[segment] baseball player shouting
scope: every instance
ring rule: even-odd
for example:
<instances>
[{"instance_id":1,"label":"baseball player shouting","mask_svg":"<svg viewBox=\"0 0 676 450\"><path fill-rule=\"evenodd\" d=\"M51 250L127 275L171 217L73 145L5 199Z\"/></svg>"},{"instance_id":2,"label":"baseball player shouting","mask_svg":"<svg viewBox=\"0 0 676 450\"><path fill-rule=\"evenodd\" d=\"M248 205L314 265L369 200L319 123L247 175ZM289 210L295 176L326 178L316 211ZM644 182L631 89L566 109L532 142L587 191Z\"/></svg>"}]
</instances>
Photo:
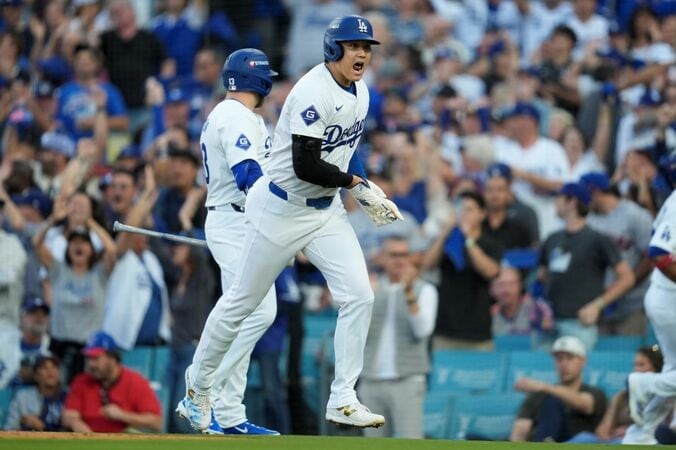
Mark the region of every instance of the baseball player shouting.
<instances>
[{"instance_id":1,"label":"baseball player shouting","mask_svg":"<svg viewBox=\"0 0 676 450\"><path fill-rule=\"evenodd\" d=\"M184 401L192 427L199 429L208 428L210 415L208 397L214 385L216 370L224 355L235 349L237 336L247 318L257 309L279 273L291 258L301 250L323 274L339 310L334 340L335 352L335 377L327 406L326 420L359 427L378 427L385 423L383 416L373 413L358 401L354 387L362 369L364 347L370 320L373 298L363 254L339 196L339 188L347 188L377 225L383 225L402 218L397 208L373 183L367 181L355 150L363 133L369 102L369 93L362 78L371 58L371 46L379 43L373 37L372 26L364 17L346 16L333 20L324 34L324 63L317 65L298 81L285 101L275 133L265 175L253 185L247 196L245 215L249 223L233 283L214 308L208 318L190 369L190 388Z\"/></svg>"},{"instance_id":2,"label":"baseball player shouting","mask_svg":"<svg viewBox=\"0 0 676 450\"><path fill-rule=\"evenodd\" d=\"M234 52L227 58L223 70L224 85L228 90L227 97L213 109L202 128L201 148L207 187L206 205L208 212L205 227L207 245L220 268L223 289L227 290L233 283L239 255L245 251L243 246L246 224L244 213L244 204L247 191L263 173L258 162L271 147L271 140L262 118L253 111L270 92L275 71L270 70L267 56L258 49L242 49ZM260 434L267 435L280 433L248 422L242 402L246 385L246 379L251 353L256 343L276 317L276 300L274 287L262 292L261 299L243 323L230 351L224 358L219 354L217 384L211 392L211 399L204 400L208 412L209 404L213 405L214 417L208 416L202 429L208 434ZM179 414L187 418L190 412L182 400L176 409ZM186 386L189 385L189 367L186 371Z\"/></svg>"},{"instance_id":3,"label":"baseball player shouting","mask_svg":"<svg viewBox=\"0 0 676 450\"><path fill-rule=\"evenodd\" d=\"M673 409L676 398L676 190L673 190L661 208L654 222L653 231L648 253L655 265L651 278L651 283L645 297L645 310L654 330L664 357L664 365L661 373L631 373L628 379L630 414L635 423L628 428L623 440L623 444L657 444L654 434L657 427ZM669 183L672 189L676 188L676 152L661 159L661 171ZM676 428L676 416L671 422L670 429Z\"/></svg>"}]
</instances>

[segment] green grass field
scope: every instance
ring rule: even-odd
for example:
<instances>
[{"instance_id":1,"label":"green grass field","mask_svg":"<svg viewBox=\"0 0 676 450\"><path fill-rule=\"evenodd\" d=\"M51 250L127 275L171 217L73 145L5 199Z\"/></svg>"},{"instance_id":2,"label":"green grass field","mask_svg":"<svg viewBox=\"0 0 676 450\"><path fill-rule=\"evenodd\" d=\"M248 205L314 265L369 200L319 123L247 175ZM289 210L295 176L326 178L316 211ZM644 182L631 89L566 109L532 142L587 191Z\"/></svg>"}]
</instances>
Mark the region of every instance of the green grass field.
<instances>
[{"instance_id":1,"label":"green grass field","mask_svg":"<svg viewBox=\"0 0 676 450\"><path fill-rule=\"evenodd\" d=\"M571 445L530 443L520 444L499 442L384 439L372 439L348 437L295 436L247 438L243 437L231 438L208 436L194 436L188 437L164 435L121 435L102 438L97 436L76 436L65 434L12 434L0 433L0 450L7 450L231 450L390 450L506 450L575 449L579 450L600 449L610 449L608 445ZM623 446L622 448L647 448L636 446ZM665 445L651 448L667 448Z\"/></svg>"}]
</instances>

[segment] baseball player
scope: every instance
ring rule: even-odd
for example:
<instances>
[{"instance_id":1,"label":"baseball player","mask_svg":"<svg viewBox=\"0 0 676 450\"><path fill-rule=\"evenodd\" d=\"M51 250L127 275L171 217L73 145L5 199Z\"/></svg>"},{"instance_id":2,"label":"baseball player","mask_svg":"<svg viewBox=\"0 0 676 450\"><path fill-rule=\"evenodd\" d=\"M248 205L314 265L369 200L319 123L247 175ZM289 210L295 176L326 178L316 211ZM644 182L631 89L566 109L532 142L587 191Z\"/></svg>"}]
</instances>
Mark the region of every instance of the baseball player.
<instances>
[{"instance_id":1,"label":"baseball player","mask_svg":"<svg viewBox=\"0 0 676 450\"><path fill-rule=\"evenodd\" d=\"M243 244L246 225L244 213L244 205L247 191L263 173L258 161L271 147L271 139L262 118L253 111L270 92L275 71L270 70L267 56L257 49L241 49L232 53L225 62L223 70L223 82L228 91L226 98L213 109L202 128L200 143L207 187L206 205L208 212L205 225L205 230L208 247L220 268L222 285L225 291L233 283L239 255L244 252ZM256 343L276 317L276 300L274 287L262 293L262 300L244 321L230 351L219 363L217 383L212 390L210 402L214 413L202 431L211 434L280 434L247 421L245 409L242 403L251 353ZM182 400L176 409L179 414L187 418L189 413ZM186 386L189 386L188 369L186 373Z\"/></svg>"},{"instance_id":2,"label":"baseball player","mask_svg":"<svg viewBox=\"0 0 676 450\"><path fill-rule=\"evenodd\" d=\"M245 215L249 222L234 282L209 315L190 369L190 389L184 402L193 428L204 429L209 425L209 408L208 397L214 386L215 372L224 354L232 350L243 323L256 309L289 259L301 250L323 274L339 310L334 340L335 352L335 374L325 416L328 421L360 427L378 427L385 423L383 416L372 412L358 401L354 387L362 369L364 347L370 320L373 298L363 254L339 196L339 188L347 188L377 225L384 225L401 218L398 208L387 199L379 188L367 180L355 151L363 133L369 102L369 93L362 78L371 58L371 46L379 43L373 37L372 26L364 17L346 16L333 20L324 34L324 63L317 65L297 82L285 101L275 133L265 175L248 191Z\"/></svg>"},{"instance_id":3,"label":"baseball player","mask_svg":"<svg viewBox=\"0 0 676 450\"><path fill-rule=\"evenodd\" d=\"M657 444L654 434L657 427L673 408L676 397L676 229L676 189L666 200L654 222L653 231L648 252L655 265L651 279L651 283L645 297L645 307L647 315L653 327L664 357L664 365L661 373L631 373L628 380L630 413L634 423L627 431L623 440L624 444ZM676 152L661 161L661 171L669 182L672 188L676 188ZM671 423L672 430L676 424L675 418Z\"/></svg>"}]
</instances>

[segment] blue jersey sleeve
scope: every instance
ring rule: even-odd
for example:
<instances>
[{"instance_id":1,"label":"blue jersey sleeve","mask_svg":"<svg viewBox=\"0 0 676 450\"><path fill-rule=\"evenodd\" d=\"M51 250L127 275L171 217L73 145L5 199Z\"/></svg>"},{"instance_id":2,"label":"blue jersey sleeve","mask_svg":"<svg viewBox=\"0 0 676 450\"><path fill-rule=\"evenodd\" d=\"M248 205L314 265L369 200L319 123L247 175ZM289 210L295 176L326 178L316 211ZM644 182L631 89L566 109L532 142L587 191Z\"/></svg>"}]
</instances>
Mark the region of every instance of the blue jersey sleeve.
<instances>
[{"instance_id":1,"label":"blue jersey sleeve","mask_svg":"<svg viewBox=\"0 0 676 450\"><path fill-rule=\"evenodd\" d=\"M238 189L246 193L251 188L258 178L260 178L263 174L260 165L254 159L245 159L231 168L233 174L235 178Z\"/></svg>"},{"instance_id":2,"label":"blue jersey sleeve","mask_svg":"<svg viewBox=\"0 0 676 450\"><path fill-rule=\"evenodd\" d=\"M358 176L366 180L367 178L366 172L362 161L359 156L358 151L355 150L349 162L348 168L347 172Z\"/></svg>"}]
</instances>

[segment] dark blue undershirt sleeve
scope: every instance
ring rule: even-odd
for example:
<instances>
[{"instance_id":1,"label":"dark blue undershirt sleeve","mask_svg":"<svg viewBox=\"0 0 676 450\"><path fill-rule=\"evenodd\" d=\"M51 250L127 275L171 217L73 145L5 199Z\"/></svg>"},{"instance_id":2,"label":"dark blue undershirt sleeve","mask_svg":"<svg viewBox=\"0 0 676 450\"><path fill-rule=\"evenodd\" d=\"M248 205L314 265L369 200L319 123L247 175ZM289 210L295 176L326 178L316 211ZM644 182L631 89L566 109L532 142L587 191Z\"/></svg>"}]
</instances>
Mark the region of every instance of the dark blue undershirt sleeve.
<instances>
[{"instance_id":1,"label":"dark blue undershirt sleeve","mask_svg":"<svg viewBox=\"0 0 676 450\"><path fill-rule=\"evenodd\" d=\"M235 178L238 189L246 193L252 187L256 180L263 175L260 165L255 160L247 159L242 161L231 168L231 170Z\"/></svg>"}]
</instances>

